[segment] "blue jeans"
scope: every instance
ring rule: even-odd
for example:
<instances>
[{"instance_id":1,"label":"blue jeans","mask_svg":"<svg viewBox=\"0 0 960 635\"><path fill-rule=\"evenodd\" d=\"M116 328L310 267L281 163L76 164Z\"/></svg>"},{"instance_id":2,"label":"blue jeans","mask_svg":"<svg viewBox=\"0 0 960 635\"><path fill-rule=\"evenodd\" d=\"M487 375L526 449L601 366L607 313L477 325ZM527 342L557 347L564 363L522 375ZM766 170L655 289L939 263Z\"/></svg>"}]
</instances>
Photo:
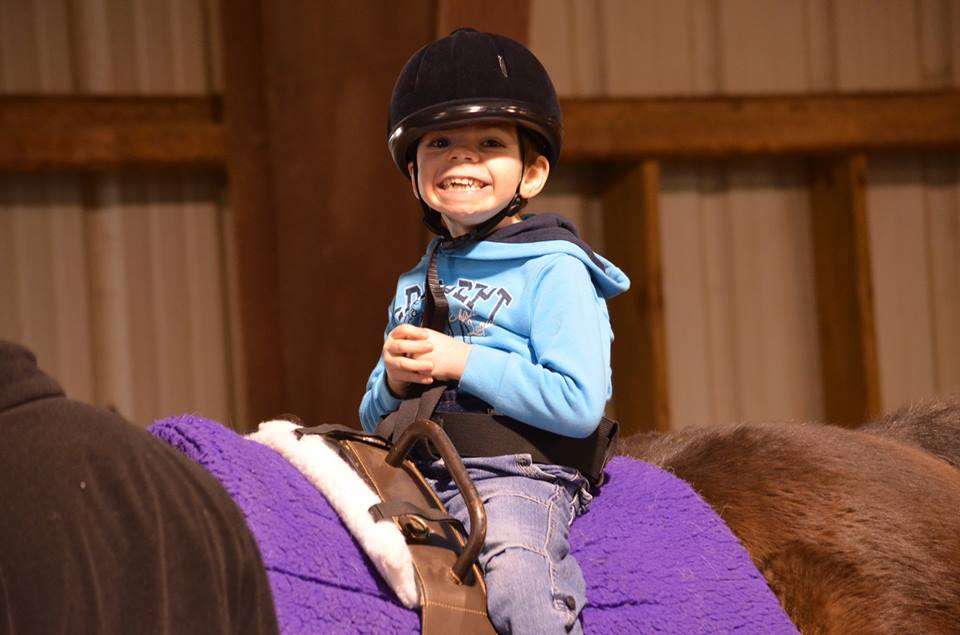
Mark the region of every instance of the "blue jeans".
<instances>
[{"instance_id":1,"label":"blue jeans","mask_svg":"<svg viewBox=\"0 0 960 635\"><path fill-rule=\"evenodd\" d=\"M578 617L585 602L585 584L579 565L569 552L568 529L574 517L584 512L591 498L586 479L573 469L554 465L534 464L528 453L493 457L467 458L463 460L484 504L488 520L486 539L479 561L487 584L489 617L499 633L583 633ZM463 522L469 530L469 516L463 499L441 460L420 467L450 514Z\"/></svg>"}]
</instances>

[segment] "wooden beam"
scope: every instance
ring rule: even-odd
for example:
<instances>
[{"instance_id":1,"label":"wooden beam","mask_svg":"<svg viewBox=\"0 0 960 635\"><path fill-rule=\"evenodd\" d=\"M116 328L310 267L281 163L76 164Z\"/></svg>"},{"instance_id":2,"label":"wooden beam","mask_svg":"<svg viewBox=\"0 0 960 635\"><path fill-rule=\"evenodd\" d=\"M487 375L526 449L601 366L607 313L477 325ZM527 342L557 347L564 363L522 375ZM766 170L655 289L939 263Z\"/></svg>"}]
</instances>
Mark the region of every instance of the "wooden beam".
<instances>
[{"instance_id":1,"label":"wooden beam","mask_svg":"<svg viewBox=\"0 0 960 635\"><path fill-rule=\"evenodd\" d=\"M573 162L640 160L651 157L670 158L717 158L752 155L800 155L855 150L859 151L952 148L960 147L960 91L946 91L935 93L904 93L837 95L813 95L655 99L567 99L562 102L565 128L563 160Z\"/></svg>"},{"instance_id":2,"label":"wooden beam","mask_svg":"<svg viewBox=\"0 0 960 635\"><path fill-rule=\"evenodd\" d=\"M615 337L612 358L616 413L622 424L624 435L649 430L665 431L669 429L669 401L660 244L659 215L660 167L657 161L648 160L625 169L616 176L603 194L605 251L612 261L617 262L632 281L631 291L609 302Z\"/></svg>"},{"instance_id":3,"label":"wooden beam","mask_svg":"<svg viewBox=\"0 0 960 635\"><path fill-rule=\"evenodd\" d=\"M220 123L221 101L215 97L93 97L71 96L4 96L0 101L0 171L30 172L60 170L111 170L119 168L221 168L226 154L224 132Z\"/></svg>"},{"instance_id":4,"label":"wooden beam","mask_svg":"<svg viewBox=\"0 0 960 635\"><path fill-rule=\"evenodd\" d=\"M279 291L280 278L276 220L276 182L272 171L274 164L271 154L271 131L265 86L268 76L264 53L261 7L259 0L233 0L220 6L223 38L227 147L228 203L234 218L234 248L239 312L238 321L232 325L240 331L234 338L239 348L234 362L237 381L236 399L241 402L236 409L245 420L234 423L239 429L255 429L256 423L285 412L284 389L283 337Z\"/></svg>"},{"instance_id":5,"label":"wooden beam","mask_svg":"<svg viewBox=\"0 0 960 635\"><path fill-rule=\"evenodd\" d=\"M851 151L894 151L960 148L960 92L908 93L654 99L561 99L565 122L563 162L637 161L652 157L702 159L765 155L812 155ZM141 97L95 98L53 96L13 97L0 95L0 171L24 171L179 166L224 166L226 161L225 135L219 122L219 102L213 97ZM470 21L480 28L509 31L508 22L482 22ZM525 18L520 6L513 19L520 23Z\"/></svg>"},{"instance_id":6,"label":"wooden beam","mask_svg":"<svg viewBox=\"0 0 960 635\"><path fill-rule=\"evenodd\" d=\"M310 424L329 422L358 425L357 411L366 380L380 354L387 304L394 293L397 275L413 266L421 253L419 211L408 184L390 160L383 123L396 76L409 55L433 37L436 19L434 2L375 3L247 0L223 3L225 58L234 60L235 72L228 79L226 107L243 109L247 114L228 112L241 118L231 131L232 151L245 155L229 180L231 204L251 207L237 218L237 232L261 253L252 254L240 245L241 275L251 275L260 264L276 270L250 281L242 315L248 372L246 387L252 421L283 412L294 413ZM262 382L268 385L268 395L258 395ZM272 306L255 306L258 298ZM242 200L251 191L253 200Z\"/></svg>"},{"instance_id":7,"label":"wooden beam","mask_svg":"<svg viewBox=\"0 0 960 635\"><path fill-rule=\"evenodd\" d=\"M444 37L457 28L464 27L474 28L479 31L504 35L522 43L526 44L529 38L530 4L529 0L485 0L481 3L474 0L438 0L437 37Z\"/></svg>"},{"instance_id":8,"label":"wooden beam","mask_svg":"<svg viewBox=\"0 0 960 635\"><path fill-rule=\"evenodd\" d=\"M866 195L866 160L862 153L812 161L811 202L819 334L826 421L846 426L856 426L879 414L881 407L872 287Z\"/></svg>"}]
</instances>

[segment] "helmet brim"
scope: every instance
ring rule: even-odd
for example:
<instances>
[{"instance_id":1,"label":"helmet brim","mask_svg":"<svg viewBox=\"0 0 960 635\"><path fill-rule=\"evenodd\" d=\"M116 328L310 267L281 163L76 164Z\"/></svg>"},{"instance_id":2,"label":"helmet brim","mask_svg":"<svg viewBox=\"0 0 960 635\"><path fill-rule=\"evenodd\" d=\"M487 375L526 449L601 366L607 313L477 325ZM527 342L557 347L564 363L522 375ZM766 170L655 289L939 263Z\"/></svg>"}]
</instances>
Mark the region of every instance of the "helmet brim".
<instances>
[{"instance_id":1,"label":"helmet brim","mask_svg":"<svg viewBox=\"0 0 960 635\"><path fill-rule=\"evenodd\" d=\"M562 140L562 124L560 120L529 103L512 100L494 99L467 99L438 104L412 113L400 121L390 132L388 139L388 147L397 166L405 176L409 177L407 163L415 158L409 155L415 143L426 133L467 124L488 123L509 123L523 126L543 138L547 158L552 167L558 159Z\"/></svg>"}]
</instances>

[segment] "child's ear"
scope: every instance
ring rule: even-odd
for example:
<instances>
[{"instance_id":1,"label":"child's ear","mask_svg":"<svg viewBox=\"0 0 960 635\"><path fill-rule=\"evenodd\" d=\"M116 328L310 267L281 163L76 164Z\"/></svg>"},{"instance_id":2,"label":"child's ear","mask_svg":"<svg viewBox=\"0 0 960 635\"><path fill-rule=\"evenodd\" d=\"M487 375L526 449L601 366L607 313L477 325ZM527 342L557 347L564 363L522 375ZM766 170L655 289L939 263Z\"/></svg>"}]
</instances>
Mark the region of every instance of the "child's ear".
<instances>
[{"instance_id":1,"label":"child's ear","mask_svg":"<svg viewBox=\"0 0 960 635\"><path fill-rule=\"evenodd\" d=\"M416 181L413 161L407 163L407 168L408 174L410 178L414 196L418 200L420 200L419 191Z\"/></svg>"},{"instance_id":2,"label":"child's ear","mask_svg":"<svg viewBox=\"0 0 960 635\"><path fill-rule=\"evenodd\" d=\"M550 165L547 159L542 155L538 155L535 161L526 166L520 188L520 194L526 199L530 199L536 196L542 191L546 184L549 175Z\"/></svg>"}]
</instances>

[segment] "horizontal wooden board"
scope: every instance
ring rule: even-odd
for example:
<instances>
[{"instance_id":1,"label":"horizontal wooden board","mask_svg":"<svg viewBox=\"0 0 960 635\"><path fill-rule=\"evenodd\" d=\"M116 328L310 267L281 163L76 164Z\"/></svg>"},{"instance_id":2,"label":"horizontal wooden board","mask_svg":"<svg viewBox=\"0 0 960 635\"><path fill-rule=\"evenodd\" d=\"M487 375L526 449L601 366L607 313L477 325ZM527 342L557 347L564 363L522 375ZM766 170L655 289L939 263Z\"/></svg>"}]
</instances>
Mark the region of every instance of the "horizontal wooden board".
<instances>
[{"instance_id":1,"label":"horizontal wooden board","mask_svg":"<svg viewBox=\"0 0 960 635\"><path fill-rule=\"evenodd\" d=\"M926 149L960 147L960 91L938 93L834 95L806 95L763 97L731 97L652 99L569 99L563 101L565 132L562 160L579 162L665 158L718 158L755 155L796 155L829 153L854 150Z\"/></svg>"},{"instance_id":2,"label":"horizontal wooden board","mask_svg":"<svg viewBox=\"0 0 960 635\"><path fill-rule=\"evenodd\" d=\"M221 122L221 100L216 97L155 97L5 96L0 99L0 171L29 172L64 170L109 170L121 168L208 167L220 169L224 166L226 154L225 132Z\"/></svg>"},{"instance_id":3,"label":"horizontal wooden board","mask_svg":"<svg viewBox=\"0 0 960 635\"><path fill-rule=\"evenodd\" d=\"M648 158L720 158L757 155L810 155L854 151L938 149L960 147L960 91L914 93L687 98L599 98L562 100L565 123L563 160L569 162L627 161ZM4 96L0 98L0 171L34 171L66 169L99 170L122 167L203 166L224 167L227 149L221 118L221 103L218 97L130 97Z\"/></svg>"}]
</instances>

